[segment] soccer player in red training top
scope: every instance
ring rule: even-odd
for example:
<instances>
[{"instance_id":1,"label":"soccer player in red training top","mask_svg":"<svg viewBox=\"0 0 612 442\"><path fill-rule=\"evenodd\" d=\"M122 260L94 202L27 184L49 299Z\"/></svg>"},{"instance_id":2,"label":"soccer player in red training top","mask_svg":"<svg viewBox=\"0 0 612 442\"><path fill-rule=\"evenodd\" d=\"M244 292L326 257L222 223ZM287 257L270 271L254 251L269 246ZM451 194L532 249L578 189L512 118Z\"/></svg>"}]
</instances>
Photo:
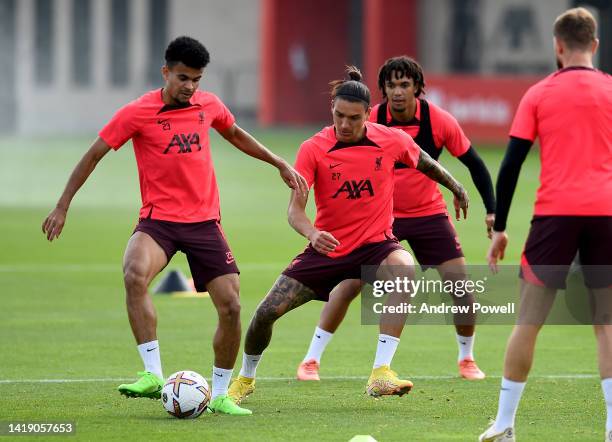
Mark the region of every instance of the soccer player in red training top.
<instances>
[{"instance_id":1,"label":"soccer player in red training top","mask_svg":"<svg viewBox=\"0 0 612 442\"><path fill-rule=\"evenodd\" d=\"M438 159L444 147L466 165L483 200L487 214L485 220L489 236L493 224L495 203L492 184L489 172L455 119L449 113L419 97L424 91L425 84L422 68L417 62L405 55L388 59L379 71L378 84L384 98L382 103L373 107L370 117L370 121L403 130L414 138L415 142L434 159ZM434 266L444 280L466 279L466 263L444 200L436 182L417 170L401 164L396 165L395 175L393 235L400 241L407 240L423 270ZM360 280L347 281L333 290L329 301L323 309L319 324L315 329L309 349L297 372L298 380L319 380L320 359L326 346L343 319L351 302L359 293L361 287ZM485 375L475 363L473 354L475 314L456 314L454 318L457 334L459 374L469 380L483 379ZM453 298L455 302L464 305L472 305L474 301L473 294ZM389 340L396 341L393 337L384 337Z\"/></svg>"},{"instance_id":2,"label":"soccer player in red training top","mask_svg":"<svg viewBox=\"0 0 612 442\"><path fill-rule=\"evenodd\" d=\"M307 191L306 182L289 164L269 151L235 123L234 117L217 96L197 89L210 58L207 50L200 42L188 37L179 37L168 45L162 70L165 86L147 93L121 108L101 131L98 138L76 166L56 207L43 222L42 229L50 241L60 236L71 200L101 159L112 149L116 150L132 138L138 168L142 201L138 223L125 251L123 266L128 317L145 367L138 382L118 386L119 392L127 396L158 398L164 382L156 333L156 313L147 289L153 278L163 269L178 249L186 254L197 291L208 291L218 312L219 322L213 341L215 356L213 371L211 409L216 412L239 415L252 413L239 407L226 395L241 338L238 268L221 229L218 191L210 152L209 129L213 128L234 146L247 154L277 167L284 181L298 193Z\"/></svg>"},{"instance_id":3,"label":"soccer player in red training top","mask_svg":"<svg viewBox=\"0 0 612 442\"><path fill-rule=\"evenodd\" d=\"M314 188L317 212L314 227L305 212L307 197L293 191L287 215L290 225L310 242L309 246L291 262L258 307L252 319L246 336L242 368L239 376L230 387L229 393L238 403L254 389L256 369L262 354L270 342L274 322L289 311L311 300L317 299L327 301L331 289L346 279L361 279L361 265L378 266L378 275L388 272L391 278L399 277L414 278L413 259L392 235L393 176L395 163L399 161L426 174L454 192L456 212L467 210L467 196L461 185L457 182L404 132L367 121L370 111L370 94L357 69L351 66L347 71L350 79L332 82L332 112L334 124L324 129L303 143L297 155L296 168ZM378 345L374 367L367 385L369 395L403 395L411 389L413 383L401 379L389 368L397 345L387 339L387 345ZM381 314L381 336L388 335L399 338L404 325L405 316L388 322Z\"/></svg>"},{"instance_id":4,"label":"soccer player in red training top","mask_svg":"<svg viewBox=\"0 0 612 442\"><path fill-rule=\"evenodd\" d=\"M560 69L530 88L522 98L511 127L509 145L498 176L496 216L492 242L487 258L493 270L497 272L497 260L503 258L508 239L505 230L510 204L522 164L534 140L539 137L541 166L540 179L531 226L521 259L521 303L519 316L508 343L499 398L499 407L495 421L480 437L480 441L515 441L514 423L516 411L532 364L537 335L553 303L556 290L564 287L569 266L578 251L586 284L598 307L593 318L594 329L598 344L599 366L602 387L607 407L606 441L612 441L612 329L609 303L612 298L612 137L612 77L593 68L592 59L598 45L595 19L585 8L575 8L562 13L554 22L554 48Z\"/></svg>"}]
</instances>

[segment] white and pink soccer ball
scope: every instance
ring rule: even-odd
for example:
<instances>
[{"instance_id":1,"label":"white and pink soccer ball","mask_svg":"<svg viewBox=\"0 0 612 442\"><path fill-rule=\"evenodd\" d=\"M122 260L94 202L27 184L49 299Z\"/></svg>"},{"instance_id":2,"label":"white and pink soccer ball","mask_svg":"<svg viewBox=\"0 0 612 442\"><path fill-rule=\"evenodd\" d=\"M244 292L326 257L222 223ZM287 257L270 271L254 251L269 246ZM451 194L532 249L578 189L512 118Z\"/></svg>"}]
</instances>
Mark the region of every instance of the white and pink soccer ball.
<instances>
[{"instance_id":1,"label":"white and pink soccer ball","mask_svg":"<svg viewBox=\"0 0 612 442\"><path fill-rule=\"evenodd\" d=\"M202 414L206 409L210 401L211 393L207 381L199 374L195 372L187 370L183 370L170 375L167 379L161 393L161 399L165 410L171 415L180 419L189 419L196 418Z\"/></svg>"}]
</instances>

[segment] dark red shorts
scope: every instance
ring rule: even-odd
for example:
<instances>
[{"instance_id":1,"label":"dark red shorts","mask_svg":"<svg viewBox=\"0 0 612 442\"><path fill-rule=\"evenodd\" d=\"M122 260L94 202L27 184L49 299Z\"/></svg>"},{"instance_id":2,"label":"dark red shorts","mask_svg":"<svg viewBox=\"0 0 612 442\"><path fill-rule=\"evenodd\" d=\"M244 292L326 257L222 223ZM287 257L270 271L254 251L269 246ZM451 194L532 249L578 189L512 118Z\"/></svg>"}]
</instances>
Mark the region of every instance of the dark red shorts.
<instances>
[{"instance_id":1,"label":"dark red shorts","mask_svg":"<svg viewBox=\"0 0 612 442\"><path fill-rule=\"evenodd\" d=\"M454 227L447 214L437 214L434 215L410 218L395 218L393 225L393 234L399 241L406 240L410 246L418 262L424 270L428 268L437 266L449 260L462 257L464 256Z\"/></svg>"},{"instance_id":2,"label":"dark red shorts","mask_svg":"<svg viewBox=\"0 0 612 442\"><path fill-rule=\"evenodd\" d=\"M135 229L134 233L139 231L150 235L160 246L164 251L169 261L177 251L184 252L187 258L196 289L200 292L206 291L206 284L213 279L226 274L240 273L236 263L219 223L214 220L192 223L181 223L150 219L141 219Z\"/></svg>"},{"instance_id":3,"label":"dark red shorts","mask_svg":"<svg viewBox=\"0 0 612 442\"><path fill-rule=\"evenodd\" d=\"M315 292L318 300L328 302L330 293L337 284L346 279L361 279L361 266L377 266L394 251L403 249L398 241L390 239L380 242L367 244L356 249L347 255L341 257L333 258L320 254L310 245L299 255L295 258L282 274L298 281Z\"/></svg>"},{"instance_id":4,"label":"dark red shorts","mask_svg":"<svg viewBox=\"0 0 612 442\"><path fill-rule=\"evenodd\" d=\"M531 222L531 226L521 260L521 278L534 284L551 288L564 289L568 271L572 262L578 253L584 276L586 286L590 288L604 288L612 285L612 216L534 216Z\"/></svg>"}]
</instances>

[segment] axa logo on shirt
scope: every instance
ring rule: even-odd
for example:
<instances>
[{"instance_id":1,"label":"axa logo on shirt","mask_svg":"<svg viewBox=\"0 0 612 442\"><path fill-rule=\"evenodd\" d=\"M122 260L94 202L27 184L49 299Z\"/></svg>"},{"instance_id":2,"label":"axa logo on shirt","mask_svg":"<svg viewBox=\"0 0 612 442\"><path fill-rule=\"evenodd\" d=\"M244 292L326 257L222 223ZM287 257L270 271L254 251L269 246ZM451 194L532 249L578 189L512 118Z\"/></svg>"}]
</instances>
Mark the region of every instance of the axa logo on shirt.
<instances>
[{"instance_id":1,"label":"axa logo on shirt","mask_svg":"<svg viewBox=\"0 0 612 442\"><path fill-rule=\"evenodd\" d=\"M374 192L372 184L369 179L359 180L360 181L352 180L348 180L343 183L333 196L332 198L336 198L342 193L346 193L346 199L358 199L362 197L362 194L367 193L370 197L374 197Z\"/></svg>"},{"instance_id":2,"label":"axa logo on shirt","mask_svg":"<svg viewBox=\"0 0 612 442\"><path fill-rule=\"evenodd\" d=\"M192 152L192 145L196 146L198 151L202 149L199 135L196 131L195 133L179 134L174 134L170 142L167 147L162 154L167 154L171 152L173 147L176 147L176 153L185 153Z\"/></svg>"}]
</instances>

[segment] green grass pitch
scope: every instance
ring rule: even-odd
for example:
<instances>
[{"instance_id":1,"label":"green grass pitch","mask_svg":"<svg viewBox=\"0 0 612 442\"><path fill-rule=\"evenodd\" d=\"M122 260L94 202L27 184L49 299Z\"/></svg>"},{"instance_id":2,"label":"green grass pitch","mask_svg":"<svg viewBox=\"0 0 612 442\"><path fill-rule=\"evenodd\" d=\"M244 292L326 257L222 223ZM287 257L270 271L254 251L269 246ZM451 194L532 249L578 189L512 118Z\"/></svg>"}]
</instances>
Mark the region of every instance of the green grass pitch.
<instances>
[{"instance_id":1,"label":"green grass pitch","mask_svg":"<svg viewBox=\"0 0 612 442\"><path fill-rule=\"evenodd\" d=\"M139 203L138 180L131 147L109 153L74 200L62 237L54 244L47 243L40 230L41 221L55 203L71 170L91 141L85 138L36 139L1 139L0 145L0 421L74 421L78 440L304 440L348 440L356 434L371 435L379 441L406 440L474 440L495 415L504 349L510 326L481 326L477 331L476 358L489 378L473 384L456 378L456 345L452 326L418 326L405 329L393 368L416 384L409 396L373 400L363 393L375 352L377 327L359 324L359 301L354 304L323 358L320 383L299 383L292 378L306 350L322 304L313 302L277 322L272 342L260 365L257 392L244 403L255 412L251 417L204 416L194 421L179 421L166 414L158 401L120 398L115 389L122 379L132 379L141 366L125 313L121 266L122 252L137 219ZM224 228L241 269L242 322L244 330L256 305L285 266L306 244L286 223L287 190L273 169L245 156L217 137L213 137L213 154L220 188ZM595 342L590 328L581 326L551 326L542 331L535 363L518 415L516 432L520 440L602 440L605 410L596 369ZM212 360L211 339L217 319L209 299L172 299L157 295L154 300L159 316L159 336L165 374L182 369L197 370L210 380ZM487 245L482 205L465 168L446 152L440 160L468 189L472 201L468 220L455 223L469 264L483 263ZM524 166L510 216L510 242L506 263L517 263L528 229L539 168L535 150ZM271 148L292 161L298 144L311 133L304 131L261 131L256 134ZM504 150L482 148L480 152L495 177ZM186 259L177 255L169 267L187 270ZM39 382L43 379L80 380L84 382Z\"/></svg>"}]
</instances>

